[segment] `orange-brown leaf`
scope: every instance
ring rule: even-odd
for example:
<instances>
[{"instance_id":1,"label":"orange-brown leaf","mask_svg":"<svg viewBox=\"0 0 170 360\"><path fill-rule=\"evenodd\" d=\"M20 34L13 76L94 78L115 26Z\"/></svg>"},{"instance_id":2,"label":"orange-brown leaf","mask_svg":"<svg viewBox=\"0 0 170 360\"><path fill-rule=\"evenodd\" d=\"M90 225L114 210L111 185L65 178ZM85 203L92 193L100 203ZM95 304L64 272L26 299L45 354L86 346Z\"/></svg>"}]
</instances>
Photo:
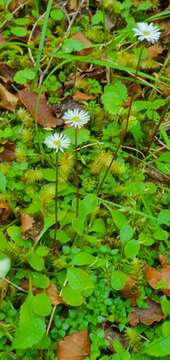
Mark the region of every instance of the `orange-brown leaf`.
<instances>
[{"instance_id":1,"label":"orange-brown leaf","mask_svg":"<svg viewBox=\"0 0 170 360\"><path fill-rule=\"evenodd\" d=\"M6 142L2 144L0 144L1 147L1 145L3 146L3 150L0 154L0 162L3 161L11 162L16 159L15 154L15 147L16 147L15 143L10 142Z\"/></svg>"},{"instance_id":2,"label":"orange-brown leaf","mask_svg":"<svg viewBox=\"0 0 170 360\"><path fill-rule=\"evenodd\" d=\"M20 90L18 93L19 99L20 101L26 108L30 113L35 120L44 128L54 128L62 125L63 124L63 120L58 118L54 115L52 110L48 104L45 95L42 95L41 98L39 105L37 114L36 115L35 108L37 100L37 96L35 93L27 91L28 90Z\"/></svg>"},{"instance_id":3,"label":"orange-brown leaf","mask_svg":"<svg viewBox=\"0 0 170 360\"><path fill-rule=\"evenodd\" d=\"M138 308L129 314L128 319L129 323L131 326L135 326L140 323L141 323L148 326L153 324L153 323L161 321L163 318L164 320L164 315L161 309L161 308L160 304L157 304L157 303L150 300L147 300L148 308L146 309L142 309Z\"/></svg>"},{"instance_id":4,"label":"orange-brown leaf","mask_svg":"<svg viewBox=\"0 0 170 360\"><path fill-rule=\"evenodd\" d=\"M21 227L22 235L24 239L28 239L30 236L33 240L37 240L37 239L43 227L43 220L40 216L35 218L26 213L22 212L21 215Z\"/></svg>"},{"instance_id":5,"label":"orange-brown leaf","mask_svg":"<svg viewBox=\"0 0 170 360\"><path fill-rule=\"evenodd\" d=\"M162 53L164 49L163 47L157 44L155 44L151 46L147 49L148 53L148 57L150 60L155 59L158 55Z\"/></svg>"},{"instance_id":6,"label":"orange-brown leaf","mask_svg":"<svg viewBox=\"0 0 170 360\"><path fill-rule=\"evenodd\" d=\"M0 108L2 108L11 111L15 112L16 105L18 100L16 96L8 91L1 83L0 85Z\"/></svg>"},{"instance_id":7,"label":"orange-brown leaf","mask_svg":"<svg viewBox=\"0 0 170 360\"><path fill-rule=\"evenodd\" d=\"M136 286L136 280L129 276L126 281L124 288L121 291L121 295L122 293L123 298L126 298L130 300L132 306L134 306L136 305L136 301L140 296L141 295Z\"/></svg>"},{"instance_id":8,"label":"orange-brown leaf","mask_svg":"<svg viewBox=\"0 0 170 360\"><path fill-rule=\"evenodd\" d=\"M54 283L50 282L48 288L46 289L46 293L50 299L53 305L58 305L62 303L63 303L63 301L61 297L58 292L56 285Z\"/></svg>"},{"instance_id":9,"label":"orange-brown leaf","mask_svg":"<svg viewBox=\"0 0 170 360\"><path fill-rule=\"evenodd\" d=\"M11 216L12 212L8 204L4 201L0 201L0 223L1 225L6 222L9 218Z\"/></svg>"},{"instance_id":10,"label":"orange-brown leaf","mask_svg":"<svg viewBox=\"0 0 170 360\"><path fill-rule=\"evenodd\" d=\"M75 91L77 92L73 95L73 99L76 101L86 101L90 100L95 99L95 96L91 95L88 95L80 91Z\"/></svg>"},{"instance_id":11,"label":"orange-brown leaf","mask_svg":"<svg viewBox=\"0 0 170 360\"><path fill-rule=\"evenodd\" d=\"M165 266L159 271L152 267L148 265L145 265L144 270L145 275L146 279L150 286L154 289L158 289L159 285L160 282L165 283L165 287L163 289L162 286L159 290L168 296L170 296L170 265L167 265Z\"/></svg>"},{"instance_id":12,"label":"orange-brown leaf","mask_svg":"<svg viewBox=\"0 0 170 360\"><path fill-rule=\"evenodd\" d=\"M57 356L58 360L84 360L90 353L90 348L89 343L88 334L87 330L82 330L67 336L62 340L59 341L57 347Z\"/></svg>"}]
</instances>

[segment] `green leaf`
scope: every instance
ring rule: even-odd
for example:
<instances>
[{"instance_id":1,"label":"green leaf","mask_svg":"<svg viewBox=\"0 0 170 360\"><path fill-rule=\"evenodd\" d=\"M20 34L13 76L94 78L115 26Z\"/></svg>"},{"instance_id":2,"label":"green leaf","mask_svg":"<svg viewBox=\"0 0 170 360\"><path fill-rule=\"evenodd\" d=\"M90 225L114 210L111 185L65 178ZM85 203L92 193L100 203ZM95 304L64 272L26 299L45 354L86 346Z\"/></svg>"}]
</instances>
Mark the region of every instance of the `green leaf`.
<instances>
[{"instance_id":1,"label":"green leaf","mask_svg":"<svg viewBox=\"0 0 170 360\"><path fill-rule=\"evenodd\" d=\"M130 225L126 224L128 225L124 225L120 230L120 240L123 242L130 241L128 240L132 239L134 232L133 228Z\"/></svg>"},{"instance_id":2,"label":"green leaf","mask_svg":"<svg viewBox=\"0 0 170 360\"><path fill-rule=\"evenodd\" d=\"M158 224L160 225L164 224L165 225L170 226L170 210L166 209L163 209L163 211L162 209L158 215Z\"/></svg>"},{"instance_id":3,"label":"green leaf","mask_svg":"<svg viewBox=\"0 0 170 360\"><path fill-rule=\"evenodd\" d=\"M40 273L32 272L32 284L37 287L39 288L43 288L44 289L48 287L49 285L49 278L45 275Z\"/></svg>"},{"instance_id":4,"label":"green leaf","mask_svg":"<svg viewBox=\"0 0 170 360\"><path fill-rule=\"evenodd\" d=\"M28 32L26 28L17 26L13 27L10 28L12 34L16 36L23 37L25 37L26 36Z\"/></svg>"},{"instance_id":5,"label":"green leaf","mask_svg":"<svg viewBox=\"0 0 170 360\"><path fill-rule=\"evenodd\" d=\"M146 347L144 351L144 353L145 353L154 357L160 357L165 356L170 354L170 336L166 337L161 337L158 339L153 341L149 344Z\"/></svg>"},{"instance_id":6,"label":"green leaf","mask_svg":"<svg viewBox=\"0 0 170 360\"><path fill-rule=\"evenodd\" d=\"M33 294L29 293L25 301L21 307L20 310L20 315L19 326L16 331L16 332L12 346L13 349L26 349L32 347L33 345L38 343L44 335L45 333L45 323L43 319L42 319L34 313L32 304L33 302Z\"/></svg>"},{"instance_id":7,"label":"green leaf","mask_svg":"<svg viewBox=\"0 0 170 360\"><path fill-rule=\"evenodd\" d=\"M31 20L28 18L16 18L14 22L16 23L14 24L21 26L30 24Z\"/></svg>"},{"instance_id":8,"label":"green leaf","mask_svg":"<svg viewBox=\"0 0 170 360\"><path fill-rule=\"evenodd\" d=\"M170 336L170 321L165 321L162 325L162 333L164 337Z\"/></svg>"},{"instance_id":9,"label":"green leaf","mask_svg":"<svg viewBox=\"0 0 170 360\"><path fill-rule=\"evenodd\" d=\"M133 258L137 256L139 252L140 248L140 245L138 241L136 240L131 240L127 242L124 248L124 253L127 258Z\"/></svg>"},{"instance_id":10,"label":"green leaf","mask_svg":"<svg viewBox=\"0 0 170 360\"><path fill-rule=\"evenodd\" d=\"M80 306L83 302L83 297L80 292L79 290L74 289L68 285L67 285L63 288L62 293L62 297L65 303L72 306Z\"/></svg>"},{"instance_id":11,"label":"green leaf","mask_svg":"<svg viewBox=\"0 0 170 360\"><path fill-rule=\"evenodd\" d=\"M40 256L41 257L45 257L49 252L49 248L45 246L39 246L38 248L37 246L36 253L36 254Z\"/></svg>"},{"instance_id":12,"label":"green leaf","mask_svg":"<svg viewBox=\"0 0 170 360\"><path fill-rule=\"evenodd\" d=\"M11 267L11 262L10 258L6 257L8 256L0 255L0 279L4 279L9 271Z\"/></svg>"},{"instance_id":13,"label":"green leaf","mask_svg":"<svg viewBox=\"0 0 170 360\"><path fill-rule=\"evenodd\" d=\"M73 268L73 267L68 269L67 274L68 283L73 289L78 290L84 294L84 296L89 296L92 292L94 288L94 285L90 276L88 273L81 269Z\"/></svg>"},{"instance_id":14,"label":"green leaf","mask_svg":"<svg viewBox=\"0 0 170 360\"><path fill-rule=\"evenodd\" d=\"M70 237L66 232L62 230L58 230L56 236L57 236L57 240L58 240L63 244L67 243L70 239Z\"/></svg>"},{"instance_id":15,"label":"green leaf","mask_svg":"<svg viewBox=\"0 0 170 360\"><path fill-rule=\"evenodd\" d=\"M106 111L110 114L112 115L116 115L120 110L120 108L123 104L127 98L128 94L127 93L127 89L125 85L119 80L116 80L113 84L109 84L104 87L104 93L101 98L102 98L102 102Z\"/></svg>"},{"instance_id":16,"label":"green leaf","mask_svg":"<svg viewBox=\"0 0 170 360\"><path fill-rule=\"evenodd\" d=\"M93 17L92 18L92 25L96 25L101 23L102 25L104 22L104 15L102 11L101 10L97 10Z\"/></svg>"},{"instance_id":17,"label":"green leaf","mask_svg":"<svg viewBox=\"0 0 170 360\"><path fill-rule=\"evenodd\" d=\"M32 303L34 312L38 315L41 316L45 316L43 317L50 315L52 308L50 300L46 293L42 293L33 297L33 301Z\"/></svg>"},{"instance_id":18,"label":"green leaf","mask_svg":"<svg viewBox=\"0 0 170 360\"><path fill-rule=\"evenodd\" d=\"M103 220L104 219L96 219L93 224L92 227L89 228L89 232L94 232L98 234L104 235L106 233L106 229L105 224Z\"/></svg>"},{"instance_id":19,"label":"green leaf","mask_svg":"<svg viewBox=\"0 0 170 360\"><path fill-rule=\"evenodd\" d=\"M6 176L2 173L0 171L0 192L4 192L6 189L6 185L7 181L6 180Z\"/></svg>"},{"instance_id":20,"label":"green leaf","mask_svg":"<svg viewBox=\"0 0 170 360\"><path fill-rule=\"evenodd\" d=\"M44 262L43 258L39 256L35 253L32 253L28 255L27 258L29 263L34 270L41 271L44 269Z\"/></svg>"},{"instance_id":21,"label":"green leaf","mask_svg":"<svg viewBox=\"0 0 170 360\"><path fill-rule=\"evenodd\" d=\"M65 53L70 53L74 51L80 51L88 47L84 44L78 40L74 39L70 39L72 38L64 40L63 44L62 49Z\"/></svg>"},{"instance_id":22,"label":"green leaf","mask_svg":"<svg viewBox=\"0 0 170 360\"><path fill-rule=\"evenodd\" d=\"M18 243L21 241L22 241L21 230L22 229L18 226L13 225L9 227L8 226L7 232L10 238L14 241Z\"/></svg>"},{"instance_id":23,"label":"green leaf","mask_svg":"<svg viewBox=\"0 0 170 360\"><path fill-rule=\"evenodd\" d=\"M72 262L72 264L78 266L86 265L90 265L96 261L96 258L90 254L89 254L85 252L81 252L77 254L73 257Z\"/></svg>"},{"instance_id":24,"label":"green leaf","mask_svg":"<svg viewBox=\"0 0 170 360\"><path fill-rule=\"evenodd\" d=\"M33 80L35 78L35 74L34 70L28 69L23 69L25 70L20 70L16 72L14 77L14 81L19 84L25 84L29 81Z\"/></svg>"},{"instance_id":25,"label":"green leaf","mask_svg":"<svg viewBox=\"0 0 170 360\"><path fill-rule=\"evenodd\" d=\"M125 285L127 277L123 272L119 271L113 271L111 277L111 285L114 290L121 290Z\"/></svg>"},{"instance_id":26,"label":"green leaf","mask_svg":"<svg viewBox=\"0 0 170 360\"><path fill-rule=\"evenodd\" d=\"M6 239L2 230L0 228L0 247L1 251L5 250L8 246L8 243Z\"/></svg>"},{"instance_id":27,"label":"green leaf","mask_svg":"<svg viewBox=\"0 0 170 360\"><path fill-rule=\"evenodd\" d=\"M65 17L65 16L64 12L60 9L53 9L50 14L51 18L56 21L60 21L64 19Z\"/></svg>"},{"instance_id":28,"label":"green leaf","mask_svg":"<svg viewBox=\"0 0 170 360\"><path fill-rule=\"evenodd\" d=\"M78 135L77 144L80 145L83 143L88 142L90 138L90 132L89 130L85 128L80 128L82 129L78 129ZM64 134L69 137L72 144L75 145L75 130L72 128L68 128L64 130Z\"/></svg>"},{"instance_id":29,"label":"green leaf","mask_svg":"<svg viewBox=\"0 0 170 360\"><path fill-rule=\"evenodd\" d=\"M128 225L128 220L126 216L119 211L117 210L113 211L112 210L112 215L113 221L118 228L120 229L125 226Z\"/></svg>"},{"instance_id":30,"label":"green leaf","mask_svg":"<svg viewBox=\"0 0 170 360\"><path fill-rule=\"evenodd\" d=\"M161 300L161 307L163 312L165 316L170 316L170 302L164 295Z\"/></svg>"}]
</instances>

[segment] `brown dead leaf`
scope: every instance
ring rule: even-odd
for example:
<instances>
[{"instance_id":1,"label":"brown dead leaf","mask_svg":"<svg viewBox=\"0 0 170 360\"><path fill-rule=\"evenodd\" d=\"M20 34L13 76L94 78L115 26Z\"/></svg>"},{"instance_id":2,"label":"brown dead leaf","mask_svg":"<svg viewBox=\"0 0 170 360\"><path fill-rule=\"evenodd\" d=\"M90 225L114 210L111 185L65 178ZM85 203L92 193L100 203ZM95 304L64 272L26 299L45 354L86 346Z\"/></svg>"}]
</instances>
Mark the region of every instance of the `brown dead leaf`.
<instances>
[{"instance_id":1,"label":"brown dead leaf","mask_svg":"<svg viewBox=\"0 0 170 360\"><path fill-rule=\"evenodd\" d=\"M16 96L8 91L1 83L0 85L0 108L2 108L11 111L15 112L16 105L18 100Z\"/></svg>"},{"instance_id":2,"label":"brown dead leaf","mask_svg":"<svg viewBox=\"0 0 170 360\"><path fill-rule=\"evenodd\" d=\"M68 0L67 3L68 9L71 11L76 11L78 9L79 1L80 0Z\"/></svg>"},{"instance_id":3,"label":"brown dead leaf","mask_svg":"<svg viewBox=\"0 0 170 360\"><path fill-rule=\"evenodd\" d=\"M124 287L121 291L123 298L129 299L131 303L132 306L134 306L136 305L136 301L139 297L140 298L141 293L138 290L136 286L136 280L129 276L127 279L127 280Z\"/></svg>"},{"instance_id":4,"label":"brown dead leaf","mask_svg":"<svg viewBox=\"0 0 170 360\"><path fill-rule=\"evenodd\" d=\"M160 24L163 28L164 30L161 35L161 38L168 40L170 39L170 20L168 19L164 19L166 20L162 20L161 19Z\"/></svg>"},{"instance_id":5,"label":"brown dead leaf","mask_svg":"<svg viewBox=\"0 0 170 360\"><path fill-rule=\"evenodd\" d=\"M12 212L8 204L4 201L0 201L0 223L1 225L5 223L9 218L11 216Z\"/></svg>"},{"instance_id":6,"label":"brown dead leaf","mask_svg":"<svg viewBox=\"0 0 170 360\"><path fill-rule=\"evenodd\" d=\"M27 279L23 279L20 284L20 286L23 290L28 291L29 291L29 281ZM33 294L36 294L34 295L41 293L42 289L38 288L34 286L32 286L32 290Z\"/></svg>"},{"instance_id":7,"label":"brown dead leaf","mask_svg":"<svg viewBox=\"0 0 170 360\"><path fill-rule=\"evenodd\" d=\"M148 57L150 60L154 59L160 54L164 51L164 48L161 46L157 44L155 44L151 46L147 49L148 53Z\"/></svg>"},{"instance_id":8,"label":"brown dead leaf","mask_svg":"<svg viewBox=\"0 0 170 360\"><path fill-rule=\"evenodd\" d=\"M52 282L50 282L48 288L46 289L46 293L50 299L53 305L58 305L62 303L63 303L63 301L61 297L58 292L56 285Z\"/></svg>"},{"instance_id":9,"label":"brown dead leaf","mask_svg":"<svg viewBox=\"0 0 170 360\"><path fill-rule=\"evenodd\" d=\"M58 360L82 360L90 354L90 350L88 334L87 330L80 330L82 331L77 331L77 332L67 336L62 340L59 341L57 347L57 356Z\"/></svg>"},{"instance_id":10,"label":"brown dead leaf","mask_svg":"<svg viewBox=\"0 0 170 360\"><path fill-rule=\"evenodd\" d=\"M131 326L135 326L140 323L146 325L151 325L156 322L159 322L165 318L160 305L153 301L148 299L147 301L148 307L147 309L142 309L138 308L131 313L129 314L128 319L129 323Z\"/></svg>"},{"instance_id":11,"label":"brown dead leaf","mask_svg":"<svg viewBox=\"0 0 170 360\"><path fill-rule=\"evenodd\" d=\"M166 256L162 254L160 254L158 258L161 265L163 266L168 265L168 260Z\"/></svg>"},{"instance_id":12,"label":"brown dead leaf","mask_svg":"<svg viewBox=\"0 0 170 360\"><path fill-rule=\"evenodd\" d=\"M0 300L2 301L6 296L8 290L9 284L6 280L1 280L0 283Z\"/></svg>"},{"instance_id":13,"label":"brown dead leaf","mask_svg":"<svg viewBox=\"0 0 170 360\"><path fill-rule=\"evenodd\" d=\"M43 221L41 217L39 216L36 217L36 218L29 215L29 214L22 212L21 215L21 227L22 235L23 239L26 239L31 238L36 241L43 227Z\"/></svg>"},{"instance_id":14,"label":"brown dead leaf","mask_svg":"<svg viewBox=\"0 0 170 360\"><path fill-rule=\"evenodd\" d=\"M28 90L20 90L18 93L19 99L20 101L26 108L31 114L36 121L44 128L53 128L61 126L63 124L63 120L54 116L53 111L48 104L45 95L42 95L41 98L37 116L35 113L35 107L37 99L37 95L35 93L27 91Z\"/></svg>"},{"instance_id":15,"label":"brown dead leaf","mask_svg":"<svg viewBox=\"0 0 170 360\"><path fill-rule=\"evenodd\" d=\"M4 83L6 84L14 82L13 81L13 77L15 73L15 70L11 68L6 64L2 62L0 62L0 78L3 82Z\"/></svg>"},{"instance_id":16,"label":"brown dead leaf","mask_svg":"<svg viewBox=\"0 0 170 360\"><path fill-rule=\"evenodd\" d=\"M128 346L128 341L125 336L126 335L121 334L113 329L114 328L110 327L106 329L104 334L106 341L107 339L109 350L113 352L115 351L113 345L113 341L118 340L124 348L127 348Z\"/></svg>"},{"instance_id":17,"label":"brown dead leaf","mask_svg":"<svg viewBox=\"0 0 170 360\"><path fill-rule=\"evenodd\" d=\"M0 143L0 146L3 146L3 150L0 154L0 162L5 161L10 162L14 161L16 157L15 156L15 147L16 147L15 143L10 142L6 142L3 144Z\"/></svg>"},{"instance_id":18,"label":"brown dead leaf","mask_svg":"<svg viewBox=\"0 0 170 360\"><path fill-rule=\"evenodd\" d=\"M86 101L90 100L95 99L95 96L91 95L88 95L80 91L75 91L77 92L73 95L73 99L76 101Z\"/></svg>"},{"instance_id":19,"label":"brown dead leaf","mask_svg":"<svg viewBox=\"0 0 170 360\"><path fill-rule=\"evenodd\" d=\"M170 296L170 265L167 265L165 266L159 271L152 267L148 265L145 265L144 270L145 275L146 279L150 286L154 289L158 289L162 292L168 296ZM165 288L159 288L159 284L162 283L161 285L163 285L165 282Z\"/></svg>"}]
</instances>

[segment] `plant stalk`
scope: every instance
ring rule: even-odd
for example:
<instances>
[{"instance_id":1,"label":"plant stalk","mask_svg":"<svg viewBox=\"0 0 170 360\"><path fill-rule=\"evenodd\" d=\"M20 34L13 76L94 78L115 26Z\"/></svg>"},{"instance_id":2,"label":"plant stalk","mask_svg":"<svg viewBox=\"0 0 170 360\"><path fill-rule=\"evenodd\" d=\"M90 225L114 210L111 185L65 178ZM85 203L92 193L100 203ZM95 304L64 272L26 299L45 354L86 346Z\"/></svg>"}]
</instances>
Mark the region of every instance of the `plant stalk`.
<instances>
[{"instance_id":1,"label":"plant stalk","mask_svg":"<svg viewBox=\"0 0 170 360\"><path fill-rule=\"evenodd\" d=\"M99 184L97 191L97 195L99 193L102 187L104 182L106 179L114 161L119 150L124 141L125 138L128 130L129 121L131 113L133 102L136 94L134 92L133 95L131 97L129 106L126 121L125 128L122 135L120 139L120 141L115 152L112 157L111 161L100 183ZM135 77L134 84L136 84L137 80L137 76L139 69L141 59L143 51L143 46L140 50L139 56L137 64L135 73Z\"/></svg>"},{"instance_id":2,"label":"plant stalk","mask_svg":"<svg viewBox=\"0 0 170 360\"><path fill-rule=\"evenodd\" d=\"M79 209L79 182L78 165L78 131L76 127L75 129L75 166L76 182L76 217L78 217Z\"/></svg>"},{"instance_id":3,"label":"plant stalk","mask_svg":"<svg viewBox=\"0 0 170 360\"><path fill-rule=\"evenodd\" d=\"M56 240L57 229L58 225L58 152L56 152L56 172L55 187L55 232L54 239Z\"/></svg>"}]
</instances>

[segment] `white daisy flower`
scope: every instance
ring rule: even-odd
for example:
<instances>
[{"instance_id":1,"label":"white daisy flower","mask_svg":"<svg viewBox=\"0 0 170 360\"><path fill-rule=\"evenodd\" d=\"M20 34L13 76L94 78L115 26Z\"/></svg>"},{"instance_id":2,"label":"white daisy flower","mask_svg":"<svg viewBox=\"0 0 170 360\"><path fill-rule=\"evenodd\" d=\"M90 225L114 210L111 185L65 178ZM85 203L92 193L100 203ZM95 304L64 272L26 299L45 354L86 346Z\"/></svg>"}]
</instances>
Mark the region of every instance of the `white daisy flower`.
<instances>
[{"instance_id":1,"label":"white daisy flower","mask_svg":"<svg viewBox=\"0 0 170 360\"><path fill-rule=\"evenodd\" d=\"M66 124L71 126L75 128L80 128L84 126L84 125L90 121L90 119L89 114L85 111L82 110L78 108L77 108L73 110L69 110L65 112L63 117Z\"/></svg>"},{"instance_id":2,"label":"white daisy flower","mask_svg":"<svg viewBox=\"0 0 170 360\"><path fill-rule=\"evenodd\" d=\"M0 256L0 279L4 279L9 271L11 266L11 261L8 257Z\"/></svg>"},{"instance_id":3,"label":"white daisy flower","mask_svg":"<svg viewBox=\"0 0 170 360\"><path fill-rule=\"evenodd\" d=\"M157 26L156 26L152 23L150 24L142 22L138 23L137 24L137 25L133 30L139 41L147 40L149 42L154 44L154 43L158 42L159 38L160 38L160 34L161 34Z\"/></svg>"},{"instance_id":4,"label":"white daisy flower","mask_svg":"<svg viewBox=\"0 0 170 360\"><path fill-rule=\"evenodd\" d=\"M56 152L61 151L63 152L64 150L65 149L69 147L70 143L70 141L68 137L64 135L57 133L54 134L49 136L45 139L44 143L45 143L47 147L54 149Z\"/></svg>"}]
</instances>

